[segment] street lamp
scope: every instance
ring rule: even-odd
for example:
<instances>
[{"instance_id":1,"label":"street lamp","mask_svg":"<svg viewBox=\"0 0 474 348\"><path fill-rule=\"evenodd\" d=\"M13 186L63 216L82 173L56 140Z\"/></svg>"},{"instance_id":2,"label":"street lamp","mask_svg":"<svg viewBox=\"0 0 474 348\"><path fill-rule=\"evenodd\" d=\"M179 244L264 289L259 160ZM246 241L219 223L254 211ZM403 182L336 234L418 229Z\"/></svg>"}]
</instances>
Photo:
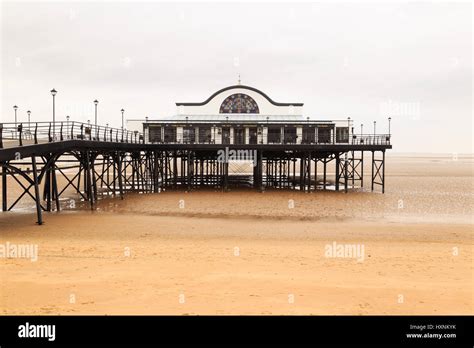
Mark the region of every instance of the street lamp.
<instances>
[{"instance_id":1,"label":"street lamp","mask_svg":"<svg viewBox=\"0 0 474 348\"><path fill-rule=\"evenodd\" d=\"M15 129L15 133L16 135L17 127L17 112L18 106L16 105L13 106L15 116L14 117Z\"/></svg>"},{"instance_id":2,"label":"street lamp","mask_svg":"<svg viewBox=\"0 0 474 348\"><path fill-rule=\"evenodd\" d=\"M67 133L65 134L68 134L67 137L69 137L69 122L70 118L69 114L67 117L66 115L67 123L67 127L66 125Z\"/></svg>"},{"instance_id":3,"label":"street lamp","mask_svg":"<svg viewBox=\"0 0 474 348\"><path fill-rule=\"evenodd\" d=\"M350 122L351 118L349 117L347 117L348 125L348 131L347 129L348 135L348 141L349 143L350 131Z\"/></svg>"},{"instance_id":4,"label":"street lamp","mask_svg":"<svg viewBox=\"0 0 474 348\"><path fill-rule=\"evenodd\" d=\"M50 91L53 98L53 131L52 138L54 141L55 135L55 97L57 93L57 92L54 88Z\"/></svg>"},{"instance_id":5,"label":"street lamp","mask_svg":"<svg viewBox=\"0 0 474 348\"><path fill-rule=\"evenodd\" d=\"M389 137L391 134L391 128L390 130L391 126L390 128L391 124L391 117L389 117L388 120L389 124L388 122L388 129Z\"/></svg>"},{"instance_id":6,"label":"street lamp","mask_svg":"<svg viewBox=\"0 0 474 348\"><path fill-rule=\"evenodd\" d=\"M96 134L96 138L98 138L98 134L97 119L97 112L98 100L96 100L98 99L94 100L95 110L95 122Z\"/></svg>"},{"instance_id":7,"label":"street lamp","mask_svg":"<svg viewBox=\"0 0 474 348\"><path fill-rule=\"evenodd\" d=\"M95 108L95 125L97 128L97 112L98 100L94 100Z\"/></svg>"},{"instance_id":8,"label":"street lamp","mask_svg":"<svg viewBox=\"0 0 474 348\"><path fill-rule=\"evenodd\" d=\"M363 134L363 125L361 122L361 137Z\"/></svg>"},{"instance_id":9,"label":"street lamp","mask_svg":"<svg viewBox=\"0 0 474 348\"><path fill-rule=\"evenodd\" d=\"M376 121L372 122L374 123L374 137L376 133Z\"/></svg>"},{"instance_id":10,"label":"street lamp","mask_svg":"<svg viewBox=\"0 0 474 348\"><path fill-rule=\"evenodd\" d=\"M124 128L124 111L125 111L122 107L121 111L122 115L122 131Z\"/></svg>"},{"instance_id":11,"label":"street lamp","mask_svg":"<svg viewBox=\"0 0 474 348\"><path fill-rule=\"evenodd\" d=\"M27 111L28 119L28 131L30 134L31 135L30 119L31 111L29 110Z\"/></svg>"}]
</instances>

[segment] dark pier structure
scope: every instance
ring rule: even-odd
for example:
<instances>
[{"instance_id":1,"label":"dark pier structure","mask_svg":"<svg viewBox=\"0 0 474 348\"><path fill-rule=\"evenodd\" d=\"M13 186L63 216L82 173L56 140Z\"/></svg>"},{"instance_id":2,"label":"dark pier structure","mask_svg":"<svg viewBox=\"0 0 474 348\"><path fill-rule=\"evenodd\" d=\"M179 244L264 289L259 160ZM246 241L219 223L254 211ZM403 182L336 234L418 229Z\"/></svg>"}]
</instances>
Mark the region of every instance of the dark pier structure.
<instances>
[{"instance_id":1,"label":"dark pier structure","mask_svg":"<svg viewBox=\"0 0 474 348\"><path fill-rule=\"evenodd\" d=\"M287 189L311 192L322 190L348 191L353 188L364 187L364 161L371 161L371 180L369 184L373 192L378 186L383 194L385 187L385 151L390 148L390 134L355 134L350 119L342 121L315 121L297 114L301 103L276 103L260 91L248 86L236 85L218 91L203 103L177 103L178 108L185 107L184 113L165 120L141 120L129 121L126 130L74 122L0 123L0 151L2 211L6 212L15 208L20 200L29 198L36 209L38 225L43 223L43 213L74 207L75 201L66 199L74 192L81 201L93 210L99 198L106 196L124 197L127 192L156 193L171 189L190 190L208 188L226 191L233 187L252 187L260 191L271 189ZM11 183L17 183L20 194L10 194ZM219 114L207 115L216 105L220 106ZM280 116L282 108L287 112ZM260 113L266 108L265 114Z\"/></svg>"}]
</instances>

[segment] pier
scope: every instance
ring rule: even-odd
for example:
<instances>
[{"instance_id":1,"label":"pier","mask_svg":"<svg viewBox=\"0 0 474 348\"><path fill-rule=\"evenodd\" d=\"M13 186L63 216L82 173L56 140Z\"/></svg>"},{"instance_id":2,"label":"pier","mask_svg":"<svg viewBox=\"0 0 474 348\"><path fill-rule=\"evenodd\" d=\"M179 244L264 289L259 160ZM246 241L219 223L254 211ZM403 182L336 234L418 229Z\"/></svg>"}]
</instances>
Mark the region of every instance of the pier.
<instances>
[{"instance_id":1,"label":"pier","mask_svg":"<svg viewBox=\"0 0 474 348\"><path fill-rule=\"evenodd\" d=\"M35 204L38 224L43 224L43 212L61 211L60 199L66 189L72 188L80 199L88 203L91 209L95 209L96 203L103 195L123 198L128 192L149 193L158 193L168 189L193 190L206 187L226 191L231 187L250 186L260 191L271 189L284 189L314 192L327 189L331 181L335 190L347 192L354 187L364 187L364 160L371 160L371 178L370 187L372 191L379 189L383 193L385 189L385 151L391 149L390 134L352 135L346 144L327 142L319 144L306 143L264 144L168 143L150 143L142 132L93 125L70 121L66 122L42 122L26 124L4 123L0 125L0 160L2 183L2 212L8 212L15 208L21 199L31 199ZM235 165L232 160L219 160L219 152L226 148L230 150L248 150L256 154L251 171L229 173L229 165ZM21 189L21 194L17 196L9 195L8 184L14 181ZM335 174L330 178L328 172L331 167Z\"/></svg>"}]
</instances>

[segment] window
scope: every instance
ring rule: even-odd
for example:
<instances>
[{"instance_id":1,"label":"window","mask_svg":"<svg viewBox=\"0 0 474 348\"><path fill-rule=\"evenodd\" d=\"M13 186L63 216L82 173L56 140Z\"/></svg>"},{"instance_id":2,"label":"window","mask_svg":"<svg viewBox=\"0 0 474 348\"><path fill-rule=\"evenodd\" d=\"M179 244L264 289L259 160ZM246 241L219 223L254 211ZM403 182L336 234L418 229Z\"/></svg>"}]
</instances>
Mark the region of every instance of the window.
<instances>
[{"instance_id":1,"label":"window","mask_svg":"<svg viewBox=\"0 0 474 348\"><path fill-rule=\"evenodd\" d=\"M245 94L238 93L230 96L225 99L221 104L219 113L252 113L257 114L259 113L259 109L257 104L253 98Z\"/></svg>"},{"instance_id":2,"label":"window","mask_svg":"<svg viewBox=\"0 0 474 348\"><path fill-rule=\"evenodd\" d=\"M303 136L302 143L305 144L310 144L315 143L315 129L314 127L304 126L303 129Z\"/></svg>"},{"instance_id":3,"label":"window","mask_svg":"<svg viewBox=\"0 0 474 348\"><path fill-rule=\"evenodd\" d=\"M149 142L154 143L160 143L162 142L162 138L161 133L162 129L161 127L153 126L150 125L149 128Z\"/></svg>"},{"instance_id":4,"label":"window","mask_svg":"<svg viewBox=\"0 0 474 348\"><path fill-rule=\"evenodd\" d=\"M318 143L331 143L331 128L327 127L318 127L317 129L318 139Z\"/></svg>"},{"instance_id":5,"label":"window","mask_svg":"<svg viewBox=\"0 0 474 348\"><path fill-rule=\"evenodd\" d=\"M336 142L339 143L348 143L349 141L349 128L347 127L336 127Z\"/></svg>"},{"instance_id":6,"label":"window","mask_svg":"<svg viewBox=\"0 0 474 348\"><path fill-rule=\"evenodd\" d=\"M268 129L267 137L268 141L267 141L269 144L274 143L281 143L281 128L278 126L269 126Z\"/></svg>"},{"instance_id":7,"label":"window","mask_svg":"<svg viewBox=\"0 0 474 348\"><path fill-rule=\"evenodd\" d=\"M190 126L191 127L183 127L183 143L194 143L195 141L195 128Z\"/></svg>"},{"instance_id":8,"label":"window","mask_svg":"<svg viewBox=\"0 0 474 348\"><path fill-rule=\"evenodd\" d=\"M249 134L249 144L257 144L257 128L255 127L250 127L248 128Z\"/></svg>"},{"instance_id":9,"label":"window","mask_svg":"<svg viewBox=\"0 0 474 348\"><path fill-rule=\"evenodd\" d=\"M199 143L211 143L211 127L199 127Z\"/></svg>"},{"instance_id":10,"label":"window","mask_svg":"<svg viewBox=\"0 0 474 348\"><path fill-rule=\"evenodd\" d=\"M288 127L284 127L284 143L296 143L297 134L296 127L292 126Z\"/></svg>"},{"instance_id":11,"label":"window","mask_svg":"<svg viewBox=\"0 0 474 348\"><path fill-rule=\"evenodd\" d=\"M164 129L164 142L167 143L172 143L176 142L176 128L172 126L165 126Z\"/></svg>"}]
</instances>

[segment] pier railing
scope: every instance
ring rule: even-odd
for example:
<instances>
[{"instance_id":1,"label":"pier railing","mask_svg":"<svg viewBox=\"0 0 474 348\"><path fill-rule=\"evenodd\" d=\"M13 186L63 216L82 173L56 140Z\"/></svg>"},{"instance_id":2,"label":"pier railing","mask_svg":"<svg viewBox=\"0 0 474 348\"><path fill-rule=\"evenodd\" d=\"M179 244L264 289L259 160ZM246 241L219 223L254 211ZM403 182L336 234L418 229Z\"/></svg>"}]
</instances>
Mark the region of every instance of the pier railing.
<instances>
[{"instance_id":1,"label":"pier railing","mask_svg":"<svg viewBox=\"0 0 474 348\"><path fill-rule=\"evenodd\" d=\"M353 136L352 134L351 144L354 145L390 145L391 135L392 134L357 134L359 135L354 134Z\"/></svg>"},{"instance_id":2,"label":"pier railing","mask_svg":"<svg viewBox=\"0 0 474 348\"><path fill-rule=\"evenodd\" d=\"M91 124L73 121L58 122L6 123L0 123L0 148L20 146L71 140L97 141L108 142L143 143L144 141L143 133L129 130Z\"/></svg>"},{"instance_id":3,"label":"pier railing","mask_svg":"<svg viewBox=\"0 0 474 348\"><path fill-rule=\"evenodd\" d=\"M71 121L53 123L49 122L21 123L6 123L0 124L0 148L12 147L70 140L98 141L105 142L140 143L145 143L145 139L143 133L137 131L133 131L105 126L97 126L86 123ZM317 145L332 144L371 145L390 145L391 134L353 134L350 138L340 142L336 142L335 139L330 139L326 142L319 141ZM174 141L160 143L178 143ZM307 145L308 143L304 141L301 143Z\"/></svg>"}]
</instances>

